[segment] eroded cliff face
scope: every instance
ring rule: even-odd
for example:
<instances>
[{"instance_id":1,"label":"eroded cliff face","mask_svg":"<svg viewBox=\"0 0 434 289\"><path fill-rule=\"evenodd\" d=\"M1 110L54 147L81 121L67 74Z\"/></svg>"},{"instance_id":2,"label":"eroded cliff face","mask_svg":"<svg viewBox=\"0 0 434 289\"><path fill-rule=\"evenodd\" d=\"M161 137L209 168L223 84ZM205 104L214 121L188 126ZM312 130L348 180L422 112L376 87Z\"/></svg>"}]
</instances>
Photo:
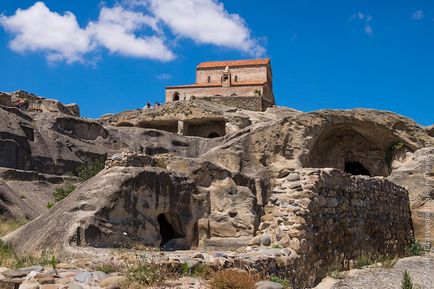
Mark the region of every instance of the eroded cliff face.
<instances>
[{"instance_id":1,"label":"eroded cliff face","mask_svg":"<svg viewBox=\"0 0 434 289\"><path fill-rule=\"evenodd\" d=\"M3 217L16 217L9 213L20 209L26 218L40 217L4 238L20 253L42 252L48 248L60 254L79 254L85 249L129 248L148 246L170 250L230 250L243 253L231 255L230 262L258 268L262 267L295 280L311 283L324 274L328 266L337 260L344 262L363 254L402 254L405 246L411 241L415 227L417 238L421 236L422 212L432 214L432 136L429 130L397 114L372 110L328 110L305 113L278 107L262 112L245 111L201 100L186 102L175 102L156 108L131 111L90 120L68 115L61 111L53 112L17 109L6 105L0 107L1 126L0 131L2 178L1 194L9 196L6 202L1 203ZM50 200L50 194L55 187L78 180L66 175L83 163L90 163L96 160L106 160L106 169L81 185L67 198L49 210L13 195L29 195L34 187L44 202Z\"/></svg>"}]
</instances>

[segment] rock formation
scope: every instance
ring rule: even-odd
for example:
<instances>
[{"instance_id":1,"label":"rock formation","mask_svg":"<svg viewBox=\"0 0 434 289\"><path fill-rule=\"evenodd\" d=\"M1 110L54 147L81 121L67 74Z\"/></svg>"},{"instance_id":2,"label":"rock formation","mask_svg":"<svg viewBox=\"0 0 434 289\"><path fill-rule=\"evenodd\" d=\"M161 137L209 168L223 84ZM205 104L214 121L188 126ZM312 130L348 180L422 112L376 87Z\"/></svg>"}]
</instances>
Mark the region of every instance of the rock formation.
<instances>
[{"instance_id":1,"label":"rock formation","mask_svg":"<svg viewBox=\"0 0 434 289\"><path fill-rule=\"evenodd\" d=\"M35 253L49 249L60 255L98 254L98 250L147 246L170 250L202 251L207 260L207 252L226 251L224 266L246 266L286 276L298 284L315 283L333 262L351 260L362 254L402 254L413 237L413 226L417 237L422 237L422 212L433 213L433 138L429 130L404 117L388 112L362 109L348 110L325 110L305 113L281 107L270 108L263 112L246 111L201 100L175 102L155 108L133 110L92 120L84 119L60 109L56 111L14 108L2 100L0 108L1 187L1 212L3 217L14 218L14 211L29 219L41 216L4 238L20 253ZM49 201L54 188L66 182L78 183L77 178L67 175L83 163L91 163L98 160L106 161L105 170L79 186L72 194L49 210L18 196L39 195L43 202ZM168 260L180 252L166 253ZM218 261L223 256L216 253L213 258Z\"/></svg>"}]
</instances>

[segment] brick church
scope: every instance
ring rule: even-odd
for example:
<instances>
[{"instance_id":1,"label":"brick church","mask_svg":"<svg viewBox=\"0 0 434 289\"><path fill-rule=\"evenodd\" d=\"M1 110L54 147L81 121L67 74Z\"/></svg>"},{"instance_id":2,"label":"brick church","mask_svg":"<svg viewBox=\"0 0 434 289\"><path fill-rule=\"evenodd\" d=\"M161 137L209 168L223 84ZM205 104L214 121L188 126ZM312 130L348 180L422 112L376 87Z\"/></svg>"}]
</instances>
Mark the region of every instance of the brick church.
<instances>
[{"instance_id":1,"label":"brick church","mask_svg":"<svg viewBox=\"0 0 434 289\"><path fill-rule=\"evenodd\" d=\"M185 100L200 98L231 106L260 111L275 104L272 86L272 72L270 59L241 60L229 61L205 62L201 63L196 67L196 84L166 87L166 102Z\"/></svg>"}]
</instances>

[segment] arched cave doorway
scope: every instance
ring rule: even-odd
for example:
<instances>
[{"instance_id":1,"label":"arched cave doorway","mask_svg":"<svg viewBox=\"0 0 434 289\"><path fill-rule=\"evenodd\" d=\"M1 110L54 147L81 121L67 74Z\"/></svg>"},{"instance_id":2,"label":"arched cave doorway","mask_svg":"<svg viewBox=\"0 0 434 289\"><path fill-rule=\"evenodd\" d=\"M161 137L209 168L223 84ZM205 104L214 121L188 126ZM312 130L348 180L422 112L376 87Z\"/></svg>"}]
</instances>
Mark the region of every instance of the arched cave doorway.
<instances>
[{"instance_id":1,"label":"arched cave doorway","mask_svg":"<svg viewBox=\"0 0 434 289\"><path fill-rule=\"evenodd\" d=\"M184 237L183 235L177 232L176 231L173 227L171 223L169 222L164 214L160 214L157 218L158 223L159 223L161 239L162 239L160 246L161 249L165 249L165 245L170 241L173 239Z\"/></svg>"},{"instance_id":2,"label":"arched cave doorway","mask_svg":"<svg viewBox=\"0 0 434 289\"><path fill-rule=\"evenodd\" d=\"M304 165L305 167L324 168L335 168L355 175L378 176L389 176L386 160L386 153L387 149L394 140L394 136L388 131L380 127L376 127L368 123L355 125L350 123L342 123L328 126L323 129L314 142Z\"/></svg>"},{"instance_id":3,"label":"arched cave doorway","mask_svg":"<svg viewBox=\"0 0 434 289\"><path fill-rule=\"evenodd\" d=\"M180 97L178 92L175 92L173 95L173 101L179 101Z\"/></svg>"},{"instance_id":4,"label":"arched cave doorway","mask_svg":"<svg viewBox=\"0 0 434 289\"><path fill-rule=\"evenodd\" d=\"M221 136L219 134L215 132L211 132L210 134L209 132L208 138L216 138Z\"/></svg>"},{"instance_id":5,"label":"arched cave doorway","mask_svg":"<svg viewBox=\"0 0 434 289\"><path fill-rule=\"evenodd\" d=\"M345 164L344 171L353 175L360 175L371 176L370 172L359 162L355 161L346 161Z\"/></svg>"}]
</instances>

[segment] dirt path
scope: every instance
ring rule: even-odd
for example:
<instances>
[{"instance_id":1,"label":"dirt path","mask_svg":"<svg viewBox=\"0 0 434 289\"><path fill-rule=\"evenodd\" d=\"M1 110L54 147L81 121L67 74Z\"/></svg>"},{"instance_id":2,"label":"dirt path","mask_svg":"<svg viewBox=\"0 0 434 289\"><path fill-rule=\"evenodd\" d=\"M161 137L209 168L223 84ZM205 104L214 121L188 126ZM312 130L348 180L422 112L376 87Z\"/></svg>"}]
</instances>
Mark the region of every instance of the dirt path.
<instances>
[{"instance_id":1,"label":"dirt path","mask_svg":"<svg viewBox=\"0 0 434 289\"><path fill-rule=\"evenodd\" d=\"M407 270L411 275L415 289L430 289L434 288L434 254L429 257L411 257L398 260L394 267L390 268L375 268L355 269L343 273L343 279L334 279L330 277L326 277L315 289L351 289L355 288L372 289L376 288L387 289L396 289L401 288L401 281L404 270Z\"/></svg>"}]
</instances>

